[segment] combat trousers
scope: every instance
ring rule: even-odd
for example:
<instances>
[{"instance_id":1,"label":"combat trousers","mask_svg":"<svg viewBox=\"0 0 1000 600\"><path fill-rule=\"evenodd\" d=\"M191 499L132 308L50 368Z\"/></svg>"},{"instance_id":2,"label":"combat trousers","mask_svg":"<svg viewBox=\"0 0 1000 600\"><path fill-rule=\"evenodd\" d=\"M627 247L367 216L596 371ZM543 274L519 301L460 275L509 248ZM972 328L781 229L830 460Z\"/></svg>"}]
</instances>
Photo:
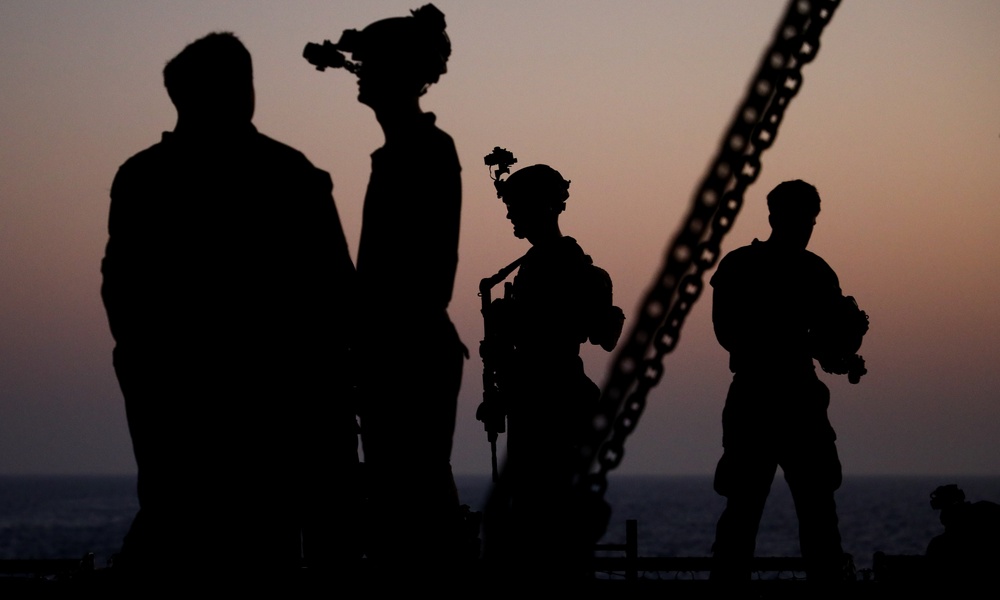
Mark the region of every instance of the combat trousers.
<instances>
[{"instance_id":1,"label":"combat trousers","mask_svg":"<svg viewBox=\"0 0 1000 600\"><path fill-rule=\"evenodd\" d=\"M842 481L841 467L835 444L835 434L826 415L830 392L813 372L802 376L769 379L737 376L730 388L723 417L724 453L716 470L714 486L716 491L727 498L727 505L717 525L712 580L741 581L749 578L761 516L777 467L781 467L792 494L799 522L800 547L810 580L833 580L839 576L843 556L834 496Z\"/></svg>"}]
</instances>

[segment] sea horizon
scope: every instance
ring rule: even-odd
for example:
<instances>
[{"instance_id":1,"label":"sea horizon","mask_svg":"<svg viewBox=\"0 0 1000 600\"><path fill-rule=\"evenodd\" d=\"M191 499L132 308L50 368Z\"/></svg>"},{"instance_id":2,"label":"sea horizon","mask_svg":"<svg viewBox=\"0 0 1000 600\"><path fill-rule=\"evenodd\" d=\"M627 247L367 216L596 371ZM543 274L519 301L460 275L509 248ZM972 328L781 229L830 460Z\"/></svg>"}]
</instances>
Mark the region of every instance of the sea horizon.
<instances>
[{"instance_id":1,"label":"sea horizon","mask_svg":"<svg viewBox=\"0 0 1000 600\"><path fill-rule=\"evenodd\" d=\"M98 567L103 567L119 547L139 505L135 493L135 475L0 475L0 559L79 558L92 551ZM944 531L937 512L930 508L929 495L937 486L955 483L965 491L968 501L1000 501L1000 476L912 475L846 475L836 498L844 550L853 555L857 568L870 568L874 552L901 555L923 554L931 539ZM726 502L712 490L712 475L611 475L606 499L613 511L604 542L623 542L626 520L638 520L639 556L710 556L716 521ZM758 538L757 556L798 556L797 520L790 494L779 472L773 483ZM484 507L490 488L490 475L468 474L456 475L461 501L477 511Z\"/></svg>"}]
</instances>

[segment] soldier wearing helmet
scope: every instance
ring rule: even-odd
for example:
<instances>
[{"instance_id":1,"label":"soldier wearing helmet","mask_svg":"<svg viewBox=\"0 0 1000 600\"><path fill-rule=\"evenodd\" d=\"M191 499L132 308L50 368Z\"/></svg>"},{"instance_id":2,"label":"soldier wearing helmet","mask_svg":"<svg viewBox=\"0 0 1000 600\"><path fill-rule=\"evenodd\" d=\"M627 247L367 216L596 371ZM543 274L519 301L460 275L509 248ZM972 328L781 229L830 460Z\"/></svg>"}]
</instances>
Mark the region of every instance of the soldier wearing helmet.
<instances>
[{"instance_id":1,"label":"soldier wearing helmet","mask_svg":"<svg viewBox=\"0 0 1000 600\"><path fill-rule=\"evenodd\" d=\"M566 207L570 182L548 165L534 165L518 170L505 180L496 180L497 190L505 205L516 237L527 240L532 246L520 260L518 270L502 306L505 342L510 347L508 364L497 375L506 410L509 431L507 460L502 479L509 494L510 541L520 544L546 531L553 554L572 560L595 540L586 540L570 497L580 443L598 402L601 390L586 376L579 348L588 339L610 351L615 346L623 320L621 310L613 306L611 278L595 265L574 238L562 235L558 219Z\"/></svg>"},{"instance_id":2,"label":"soldier wearing helmet","mask_svg":"<svg viewBox=\"0 0 1000 600\"><path fill-rule=\"evenodd\" d=\"M445 71L450 49L443 13L429 3L408 16L377 21L360 31L346 30L338 44L308 45L304 56L318 66L341 66L358 75L359 101L372 108L385 136L385 144L372 153L372 170L364 202L363 223L357 259L361 313L357 346L362 363L360 385L362 438L371 512L366 552L370 558L397 558L437 560L458 554L459 504L450 463L458 393L466 352L448 315L457 264L461 202L460 165L452 138L435 125L435 114L423 112L418 100ZM349 53L354 63L338 53Z\"/></svg>"}]
</instances>

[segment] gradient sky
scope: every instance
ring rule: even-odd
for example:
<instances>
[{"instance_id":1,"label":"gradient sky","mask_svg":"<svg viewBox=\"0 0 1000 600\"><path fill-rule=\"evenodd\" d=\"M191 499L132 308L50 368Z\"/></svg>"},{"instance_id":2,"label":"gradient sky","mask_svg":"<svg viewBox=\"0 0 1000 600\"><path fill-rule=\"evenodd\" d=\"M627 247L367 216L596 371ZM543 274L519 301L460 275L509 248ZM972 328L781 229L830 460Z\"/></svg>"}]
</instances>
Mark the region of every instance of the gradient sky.
<instances>
[{"instance_id":1,"label":"gradient sky","mask_svg":"<svg viewBox=\"0 0 1000 600\"><path fill-rule=\"evenodd\" d=\"M818 59L804 69L804 83L724 248L725 252L768 234L764 196L779 181L802 178L818 186L824 205L810 246L839 273L842 286L872 317L863 350L870 372L857 387L823 373L832 391L831 415L846 474L1000 475L1000 281L996 277L1000 226L1000 2L986 1L845 1L825 31ZM111 366L112 344L98 290L111 182L118 165L173 127L175 114L162 85L161 69L186 44L214 30L234 31L254 56L258 129L301 150L334 178L336 199L353 253L356 249L370 154L383 141L370 109L357 103L354 78L342 70L319 73L300 58L302 47L419 6L412 1L201 2L4 0L0 5L0 346L0 474L129 473L135 470L121 396ZM523 165L548 162L574 183L562 224L615 280L616 303L633 314L784 8L784 1L435 1L446 15L454 50L447 72L422 101L455 140L465 169L460 265L450 313L468 347L475 349L482 334L476 283L526 251L526 242L514 239L481 158L497 144L511 149ZM726 353L714 342L708 295L696 307L626 453L621 472L665 474L710 473L721 454L721 412L730 377ZM480 361L467 361L452 463L458 473L486 473L489 468L488 443L473 413L481 395ZM591 378L602 382L609 357L591 348L584 353ZM400 340L386 346L386 360L400 359L394 348L407 347L402 308Z\"/></svg>"}]
</instances>

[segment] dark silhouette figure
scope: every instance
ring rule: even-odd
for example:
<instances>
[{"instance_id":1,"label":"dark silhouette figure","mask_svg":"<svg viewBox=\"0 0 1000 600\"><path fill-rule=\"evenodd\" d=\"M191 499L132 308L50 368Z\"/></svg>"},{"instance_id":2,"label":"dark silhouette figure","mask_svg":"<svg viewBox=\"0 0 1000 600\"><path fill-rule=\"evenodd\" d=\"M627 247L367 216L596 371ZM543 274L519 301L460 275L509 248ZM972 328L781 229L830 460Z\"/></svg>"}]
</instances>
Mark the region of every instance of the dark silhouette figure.
<instances>
[{"instance_id":1,"label":"dark silhouette figure","mask_svg":"<svg viewBox=\"0 0 1000 600\"><path fill-rule=\"evenodd\" d=\"M344 371L356 276L333 200L330 175L314 167L300 152L258 133L252 124L254 96L251 56L231 33L213 33L189 45L164 68L165 86L178 112L177 126L158 143L127 160L113 182L102 294L115 342L114 365L122 390L138 468L139 511L125 541L118 565L141 574L168 573L170 578L234 570L265 575L301 566L303 548L311 563L360 555L354 527L353 510L357 464L357 426Z\"/></svg>"},{"instance_id":2,"label":"dark silhouette figure","mask_svg":"<svg viewBox=\"0 0 1000 600\"><path fill-rule=\"evenodd\" d=\"M358 262L361 304L360 343L363 377L361 388L362 439L371 515L365 552L373 559L403 559L415 565L457 558L462 553L459 502L450 463L458 395L466 352L447 313L457 267L461 201L460 165L452 138L435 126L435 115L422 111L418 100L445 71L451 49L442 12L429 4L404 17L379 20L360 31L346 30L337 44L323 45L330 56L325 66L344 66L358 75L359 101L372 108L385 136L385 144L372 154L372 170L365 198ZM352 63L331 54L351 53Z\"/></svg>"},{"instance_id":3,"label":"dark silhouette figure","mask_svg":"<svg viewBox=\"0 0 1000 600\"><path fill-rule=\"evenodd\" d=\"M1000 505L990 501L968 502L964 493L956 484L939 486L931 495L931 508L940 511L940 519L945 528L945 532L933 538L928 546L926 554L931 578L943 583L955 585L977 582L982 583L995 579L995 570L1000 558Z\"/></svg>"},{"instance_id":4,"label":"dark silhouette figure","mask_svg":"<svg viewBox=\"0 0 1000 600\"><path fill-rule=\"evenodd\" d=\"M574 238L562 235L557 218L565 209L570 183L548 165L535 165L518 170L506 180L497 180L498 195L503 199L516 237L530 241L531 247L519 261L518 271L504 299L494 301L487 318L496 319L491 328L497 337L484 341L483 355L495 358L497 385L502 395L502 407L483 405L478 416L490 426L490 420L503 419L496 411L506 412L508 436L507 457L498 491L494 495L488 515L487 550L491 557L542 562L577 561L586 557L596 539L589 539L589 527L573 493L573 479L579 463L579 445L588 431L601 391L585 374L580 354L580 345L588 340L611 351L620 335L624 318L621 310L612 305L612 281L606 272L596 267Z\"/></svg>"},{"instance_id":5,"label":"dark silhouette figure","mask_svg":"<svg viewBox=\"0 0 1000 600\"><path fill-rule=\"evenodd\" d=\"M723 259L711 281L714 288L713 322L719 343L730 352L730 368L734 375L723 414L723 454L715 475L715 490L727 498L727 506L718 523L714 548L715 563L712 579L738 581L748 579L761 515L777 466L781 466L793 496L800 526L800 545L811 581L839 579L843 558L834 497L842 477L833 429L827 417L829 390L816 376L813 358L820 358L823 367L838 370L857 349L867 328L867 316L842 294L837 276L822 258L806 250L820 207L820 197L812 185L799 180L781 183L767 196L771 237L731 252Z\"/></svg>"}]
</instances>

